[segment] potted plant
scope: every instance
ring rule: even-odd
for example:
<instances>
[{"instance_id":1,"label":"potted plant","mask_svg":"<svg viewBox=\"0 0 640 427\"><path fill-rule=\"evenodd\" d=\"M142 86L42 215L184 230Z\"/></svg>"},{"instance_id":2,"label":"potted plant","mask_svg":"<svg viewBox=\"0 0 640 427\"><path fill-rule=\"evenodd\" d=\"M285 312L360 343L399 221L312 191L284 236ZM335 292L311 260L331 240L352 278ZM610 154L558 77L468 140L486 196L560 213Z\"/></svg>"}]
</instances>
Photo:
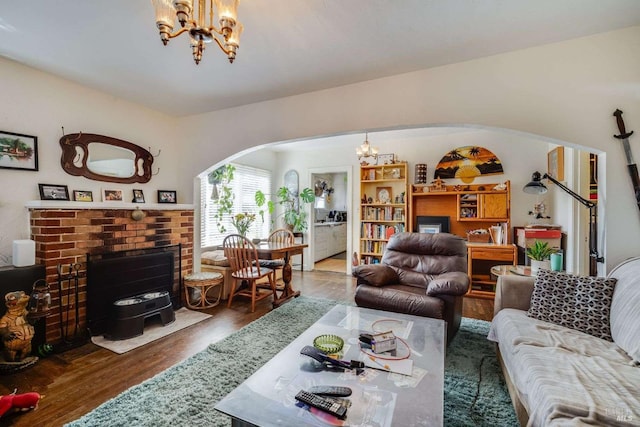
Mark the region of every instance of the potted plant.
<instances>
[{"instance_id":1,"label":"potted plant","mask_svg":"<svg viewBox=\"0 0 640 427\"><path fill-rule=\"evenodd\" d=\"M218 207L215 213L216 225L220 233L225 233L226 229L222 222L226 214L231 214L233 210L233 205L234 195L230 184L233 180L234 176L235 168L232 164L226 164L213 171L208 174L209 183L213 185L213 189L211 199L217 203Z\"/></svg>"},{"instance_id":2,"label":"potted plant","mask_svg":"<svg viewBox=\"0 0 640 427\"><path fill-rule=\"evenodd\" d=\"M281 215L285 226L295 232L302 232L306 231L308 227L307 218L307 212L303 209L303 205L313 203L315 199L314 193L309 187L305 188L297 194L290 191L286 186L282 186L277 191L276 196L278 200L277 203L283 207L284 211ZM258 207L263 207L266 203L266 208L269 213L273 214L275 207L275 202L268 200L266 196L262 191L258 190L255 194L255 200ZM264 221L264 209L260 209L259 213ZM275 218L271 223L275 226Z\"/></svg>"},{"instance_id":3,"label":"potted plant","mask_svg":"<svg viewBox=\"0 0 640 427\"><path fill-rule=\"evenodd\" d=\"M233 225L236 229L239 234L246 237L247 232L251 227L256 218L256 214L244 213L239 213L232 217L231 221Z\"/></svg>"},{"instance_id":4,"label":"potted plant","mask_svg":"<svg viewBox=\"0 0 640 427\"><path fill-rule=\"evenodd\" d=\"M531 260L531 268L532 274L536 274L540 268L546 269L550 269L550 255L556 251L555 249L549 246L547 242L536 240L531 246L526 249L526 254Z\"/></svg>"}]
</instances>

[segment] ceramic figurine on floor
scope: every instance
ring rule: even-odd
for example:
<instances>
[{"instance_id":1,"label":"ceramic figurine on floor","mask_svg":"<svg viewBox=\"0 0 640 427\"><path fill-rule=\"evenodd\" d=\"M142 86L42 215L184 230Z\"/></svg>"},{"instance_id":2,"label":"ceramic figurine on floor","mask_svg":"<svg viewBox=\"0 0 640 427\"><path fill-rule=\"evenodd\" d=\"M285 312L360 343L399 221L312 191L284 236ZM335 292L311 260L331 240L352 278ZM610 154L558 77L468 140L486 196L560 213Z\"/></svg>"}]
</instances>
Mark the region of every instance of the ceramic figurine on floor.
<instances>
[{"instance_id":1,"label":"ceramic figurine on floor","mask_svg":"<svg viewBox=\"0 0 640 427\"><path fill-rule=\"evenodd\" d=\"M5 294L5 304L7 308L7 312L0 319L0 339L3 345L3 354L6 362L18 362L26 358L31 352L31 341L34 335L34 327L28 322L26 317L28 313L26 308L29 302L30 297L22 291L16 291Z\"/></svg>"},{"instance_id":2,"label":"ceramic figurine on floor","mask_svg":"<svg viewBox=\"0 0 640 427\"><path fill-rule=\"evenodd\" d=\"M358 266L360 264L359 259L357 252L354 252L352 256L352 266Z\"/></svg>"}]
</instances>

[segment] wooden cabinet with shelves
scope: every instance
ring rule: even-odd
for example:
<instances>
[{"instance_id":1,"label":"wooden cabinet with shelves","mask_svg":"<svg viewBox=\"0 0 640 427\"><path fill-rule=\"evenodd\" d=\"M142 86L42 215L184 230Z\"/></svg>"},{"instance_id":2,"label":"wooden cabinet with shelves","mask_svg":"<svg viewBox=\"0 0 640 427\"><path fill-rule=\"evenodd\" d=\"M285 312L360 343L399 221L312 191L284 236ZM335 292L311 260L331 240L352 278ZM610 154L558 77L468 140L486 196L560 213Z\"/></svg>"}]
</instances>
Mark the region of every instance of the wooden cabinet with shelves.
<instances>
[{"instance_id":1,"label":"wooden cabinet with shelves","mask_svg":"<svg viewBox=\"0 0 640 427\"><path fill-rule=\"evenodd\" d=\"M496 265L501 265L505 264L516 265L517 261L517 249L515 244L499 245L488 243L467 243L467 250L468 272L471 282L470 290L467 295L473 297L493 299L495 295L495 289L496 281L490 272L490 268Z\"/></svg>"},{"instance_id":2,"label":"wooden cabinet with shelves","mask_svg":"<svg viewBox=\"0 0 640 427\"><path fill-rule=\"evenodd\" d=\"M469 231L479 229L487 229L491 226L501 223L506 223L507 233L507 244L479 243L467 243L468 255L468 271L471 281L469 296L484 298L493 298L495 291L495 281L490 272L492 266L500 264L515 264L517 260L517 253L516 246L510 243L510 182L506 180L505 184L445 185L443 191L428 192L428 187L411 186L410 203L410 230L416 231L418 217L449 217L449 233L466 238Z\"/></svg>"},{"instance_id":3,"label":"wooden cabinet with shelves","mask_svg":"<svg viewBox=\"0 0 640 427\"><path fill-rule=\"evenodd\" d=\"M366 264L379 263L389 238L393 233L407 231L406 224L408 219L407 200L407 163L398 163L397 164L360 166L360 195L361 199L360 212L360 264Z\"/></svg>"},{"instance_id":4,"label":"wooden cabinet with shelves","mask_svg":"<svg viewBox=\"0 0 640 427\"><path fill-rule=\"evenodd\" d=\"M445 185L445 191L431 192L425 192L422 187L412 186L410 208L411 214L410 228L415 231L418 216L445 216L450 218L450 232L465 238L468 231L480 228L486 228L497 223L506 223L510 228L510 181L505 181L503 189L494 189L499 184L490 184L457 186Z\"/></svg>"},{"instance_id":5,"label":"wooden cabinet with shelves","mask_svg":"<svg viewBox=\"0 0 640 427\"><path fill-rule=\"evenodd\" d=\"M508 197L508 193L466 193L458 195L458 221L476 221L480 220L505 221L509 218Z\"/></svg>"},{"instance_id":6,"label":"wooden cabinet with shelves","mask_svg":"<svg viewBox=\"0 0 640 427\"><path fill-rule=\"evenodd\" d=\"M509 209L508 193L499 193L495 194L480 194L481 207L480 218L485 219L499 221L506 221L510 218Z\"/></svg>"}]
</instances>

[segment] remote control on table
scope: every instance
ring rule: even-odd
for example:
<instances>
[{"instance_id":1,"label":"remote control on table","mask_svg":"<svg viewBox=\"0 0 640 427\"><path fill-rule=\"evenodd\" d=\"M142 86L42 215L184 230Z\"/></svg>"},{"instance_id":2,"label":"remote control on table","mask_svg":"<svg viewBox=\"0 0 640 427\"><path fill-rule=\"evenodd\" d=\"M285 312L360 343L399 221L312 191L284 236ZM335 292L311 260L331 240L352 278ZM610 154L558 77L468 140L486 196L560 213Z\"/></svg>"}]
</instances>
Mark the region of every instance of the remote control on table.
<instances>
[{"instance_id":1,"label":"remote control on table","mask_svg":"<svg viewBox=\"0 0 640 427\"><path fill-rule=\"evenodd\" d=\"M311 393L323 396L340 397L346 397L351 395L352 391L349 387L337 386L324 386L314 386L307 390Z\"/></svg>"},{"instance_id":2,"label":"remote control on table","mask_svg":"<svg viewBox=\"0 0 640 427\"><path fill-rule=\"evenodd\" d=\"M346 416L347 408L341 405L333 399L322 397L312 393L302 390L294 397L299 401L333 415L343 420Z\"/></svg>"}]
</instances>

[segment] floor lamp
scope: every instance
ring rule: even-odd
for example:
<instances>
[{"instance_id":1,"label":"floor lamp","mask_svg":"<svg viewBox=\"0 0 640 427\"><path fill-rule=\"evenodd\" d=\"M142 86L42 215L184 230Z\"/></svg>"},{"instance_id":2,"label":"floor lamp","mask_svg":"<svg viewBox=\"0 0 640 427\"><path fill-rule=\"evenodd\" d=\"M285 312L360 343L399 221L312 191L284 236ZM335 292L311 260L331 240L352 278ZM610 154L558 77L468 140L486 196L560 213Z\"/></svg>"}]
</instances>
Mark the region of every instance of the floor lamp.
<instances>
[{"instance_id":1,"label":"floor lamp","mask_svg":"<svg viewBox=\"0 0 640 427\"><path fill-rule=\"evenodd\" d=\"M537 171L533 173L531 182L524 186L523 191L530 194L543 194L548 191L547 187L540 180L547 179L559 187L589 209L589 255L590 259L589 268L589 273L592 277L597 275L597 262L604 262L604 258L598 255L597 246L597 203L586 199L579 195L551 176L546 173L543 176Z\"/></svg>"}]
</instances>

